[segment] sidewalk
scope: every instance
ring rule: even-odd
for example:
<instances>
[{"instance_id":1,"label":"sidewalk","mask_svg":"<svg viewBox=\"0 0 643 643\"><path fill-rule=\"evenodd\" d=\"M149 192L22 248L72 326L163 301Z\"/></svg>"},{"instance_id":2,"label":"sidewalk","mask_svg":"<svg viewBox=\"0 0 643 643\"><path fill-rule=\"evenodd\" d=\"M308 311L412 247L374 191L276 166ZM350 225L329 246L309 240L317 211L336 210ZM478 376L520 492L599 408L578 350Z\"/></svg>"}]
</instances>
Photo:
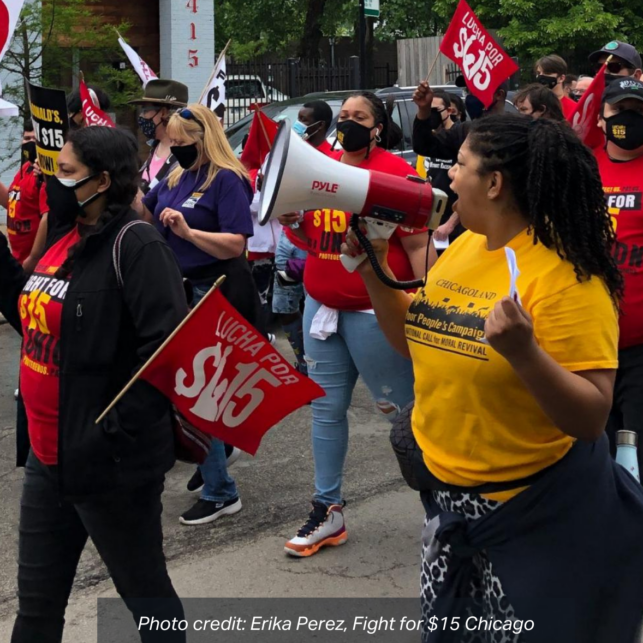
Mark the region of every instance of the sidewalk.
<instances>
[{"instance_id":1,"label":"sidewalk","mask_svg":"<svg viewBox=\"0 0 643 643\"><path fill-rule=\"evenodd\" d=\"M420 545L423 511L417 494L400 485L398 489L349 506L346 511L349 539L347 545L334 549L326 549L308 559L288 558L283 551L283 543L295 533L302 522L286 524L276 533L269 533L236 545L230 545L196 557L179 560L170 565L170 574L181 598L228 597L232 598L243 597L295 598L310 597L419 597ZM72 596L67 613L67 623L63 643L96 643L96 598L117 596L110 581ZM0 640L10 640L13 616L0 621ZM198 527L191 530L196 540L202 533Z\"/></svg>"}]
</instances>

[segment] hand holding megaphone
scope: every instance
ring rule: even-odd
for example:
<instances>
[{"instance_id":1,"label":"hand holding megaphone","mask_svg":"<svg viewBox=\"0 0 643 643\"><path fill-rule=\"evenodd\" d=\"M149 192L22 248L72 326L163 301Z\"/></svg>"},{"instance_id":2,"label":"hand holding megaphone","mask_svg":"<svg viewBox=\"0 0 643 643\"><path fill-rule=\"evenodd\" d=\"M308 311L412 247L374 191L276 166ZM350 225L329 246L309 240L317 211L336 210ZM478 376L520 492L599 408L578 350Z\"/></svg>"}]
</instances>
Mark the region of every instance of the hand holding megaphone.
<instances>
[{"instance_id":1,"label":"hand holding megaphone","mask_svg":"<svg viewBox=\"0 0 643 643\"><path fill-rule=\"evenodd\" d=\"M365 251L355 233L351 228L347 233L346 240L341 247L342 259L358 259L358 265L357 270L362 273L364 269L370 268L370 262L362 260L366 257ZM386 263L389 245L387 239L378 238L376 239L369 239L378 262L383 267ZM360 220L360 229L365 236L368 232L366 223Z\"/></svg>"}]
</instances>

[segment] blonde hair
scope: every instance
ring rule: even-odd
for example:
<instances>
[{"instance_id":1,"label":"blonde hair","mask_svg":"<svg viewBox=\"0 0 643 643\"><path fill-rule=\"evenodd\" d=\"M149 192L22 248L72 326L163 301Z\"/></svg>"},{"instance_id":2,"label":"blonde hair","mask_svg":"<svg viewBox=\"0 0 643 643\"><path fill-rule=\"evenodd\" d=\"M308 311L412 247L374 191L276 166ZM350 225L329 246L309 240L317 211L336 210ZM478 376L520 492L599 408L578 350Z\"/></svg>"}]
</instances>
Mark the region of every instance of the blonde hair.
<instances>
[{"instance_id":1,"label":"blonde hair","mask_svg":"<svg viewBox=\"0 0 643 643\"><path fill-rule=\"evenodd\" d=\"M235 156L228 142L218 118L212 111L200 104L192 104L187 107L197 120L182 118L180 110L172 115L167 126L167 133L171 139L178 139L196 142L200 149L200 162L205 158L209 163L206 180L200 189L207 189L214 181L219 170L224 169L232 171L241 179L249 180L248 172L242 164ZM170 173L168 177L168 185L170 189L175 188L186 170L177 165Z\"/></svg>"}]
</instances>

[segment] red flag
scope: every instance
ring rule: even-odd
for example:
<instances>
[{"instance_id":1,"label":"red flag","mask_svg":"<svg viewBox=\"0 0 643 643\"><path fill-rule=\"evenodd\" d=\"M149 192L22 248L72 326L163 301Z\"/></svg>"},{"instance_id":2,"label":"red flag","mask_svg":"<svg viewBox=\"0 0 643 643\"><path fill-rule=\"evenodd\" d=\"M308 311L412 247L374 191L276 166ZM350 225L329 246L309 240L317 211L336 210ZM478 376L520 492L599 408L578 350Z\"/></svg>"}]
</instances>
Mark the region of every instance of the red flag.
<instances>
[{"instance_id":1,"label":"red flag","mask_svg":"<svg viewBox=\"0 0 643 643\"><path fill-rule=\"evenodd\" d=\"M85 124L88 126L105 126L114 128L116 125L106 113L101 110L99 106L95 104L89 89L83 79L80 82L80 94Z\"/></svg>"},{"instance_id":2,"label":"red flag","mask_svg":"<svg viewBox=\"0 0 643 643\"><path fill-rule=\"evenodd\" d=\"M166 395L189 422L199 429L247 452L254 455L265 433L289 414L312 400L324 396L324 391L311 380L297 372L227 301L220 291L216 290L207 296L156 358L145 367L141 377Z\"/></svg>"},{"instance_id":3,"label":"red flag","mask_svg":"<svg viewBox=\"0 0 643 643\"><path fill-rule=\"evenodd\" d=\"M605 141L605 136L598 124L598 120L600 113L603 93L605 89L605 78L606 64L604 64L595 77L592 82L579 101L576 110L570 115L569 120L574 130L582 141L590 148L594 148L604 145Z\"/></svg>"},{"instance_id":4,"label":"red flag","mask_svg":"<svg viewBox=\"0 0 643 643\"><path fill-rule=\"evenodd\" d=\"M482 25L465 0L461 0L440 45L440 51L461 67L469 91L479 99L488 108L493 101L493 96L498 87L519 69L517 65L495 41Z\"/></svg>"},{"instance_id":5,"label":"red flag","mask_svg":"<svg viewBox=\"0 0 643 643\"><path fill-rule=\"evenodd\" d=\"M248 138L241 155L241 162L245 165L248 170L256 169L260 169L268 153L269 153L278 130L278 124L267 116L259 109L255 111Z\"/></svg>"}]
</instances>

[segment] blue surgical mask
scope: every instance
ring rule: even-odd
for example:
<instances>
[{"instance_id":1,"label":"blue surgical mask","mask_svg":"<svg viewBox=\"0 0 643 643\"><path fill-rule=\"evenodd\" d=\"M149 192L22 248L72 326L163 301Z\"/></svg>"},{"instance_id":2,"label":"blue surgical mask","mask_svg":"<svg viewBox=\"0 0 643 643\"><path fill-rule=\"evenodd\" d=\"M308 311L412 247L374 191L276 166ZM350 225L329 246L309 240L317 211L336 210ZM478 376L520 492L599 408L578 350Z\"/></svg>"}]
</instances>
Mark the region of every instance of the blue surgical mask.
<instances>
[{"instance_id":1,"label":"blue surgical mask","mask_svg":"<svg viewBox=\"0 0 643 643\"><path fill-rule=\"evenodd\" d=\"M302 138L304 137L307 131L307 126L303 123L298 120L293 123L292 128L292 129L296 134Z\"/></svg>"}]
</instances>

